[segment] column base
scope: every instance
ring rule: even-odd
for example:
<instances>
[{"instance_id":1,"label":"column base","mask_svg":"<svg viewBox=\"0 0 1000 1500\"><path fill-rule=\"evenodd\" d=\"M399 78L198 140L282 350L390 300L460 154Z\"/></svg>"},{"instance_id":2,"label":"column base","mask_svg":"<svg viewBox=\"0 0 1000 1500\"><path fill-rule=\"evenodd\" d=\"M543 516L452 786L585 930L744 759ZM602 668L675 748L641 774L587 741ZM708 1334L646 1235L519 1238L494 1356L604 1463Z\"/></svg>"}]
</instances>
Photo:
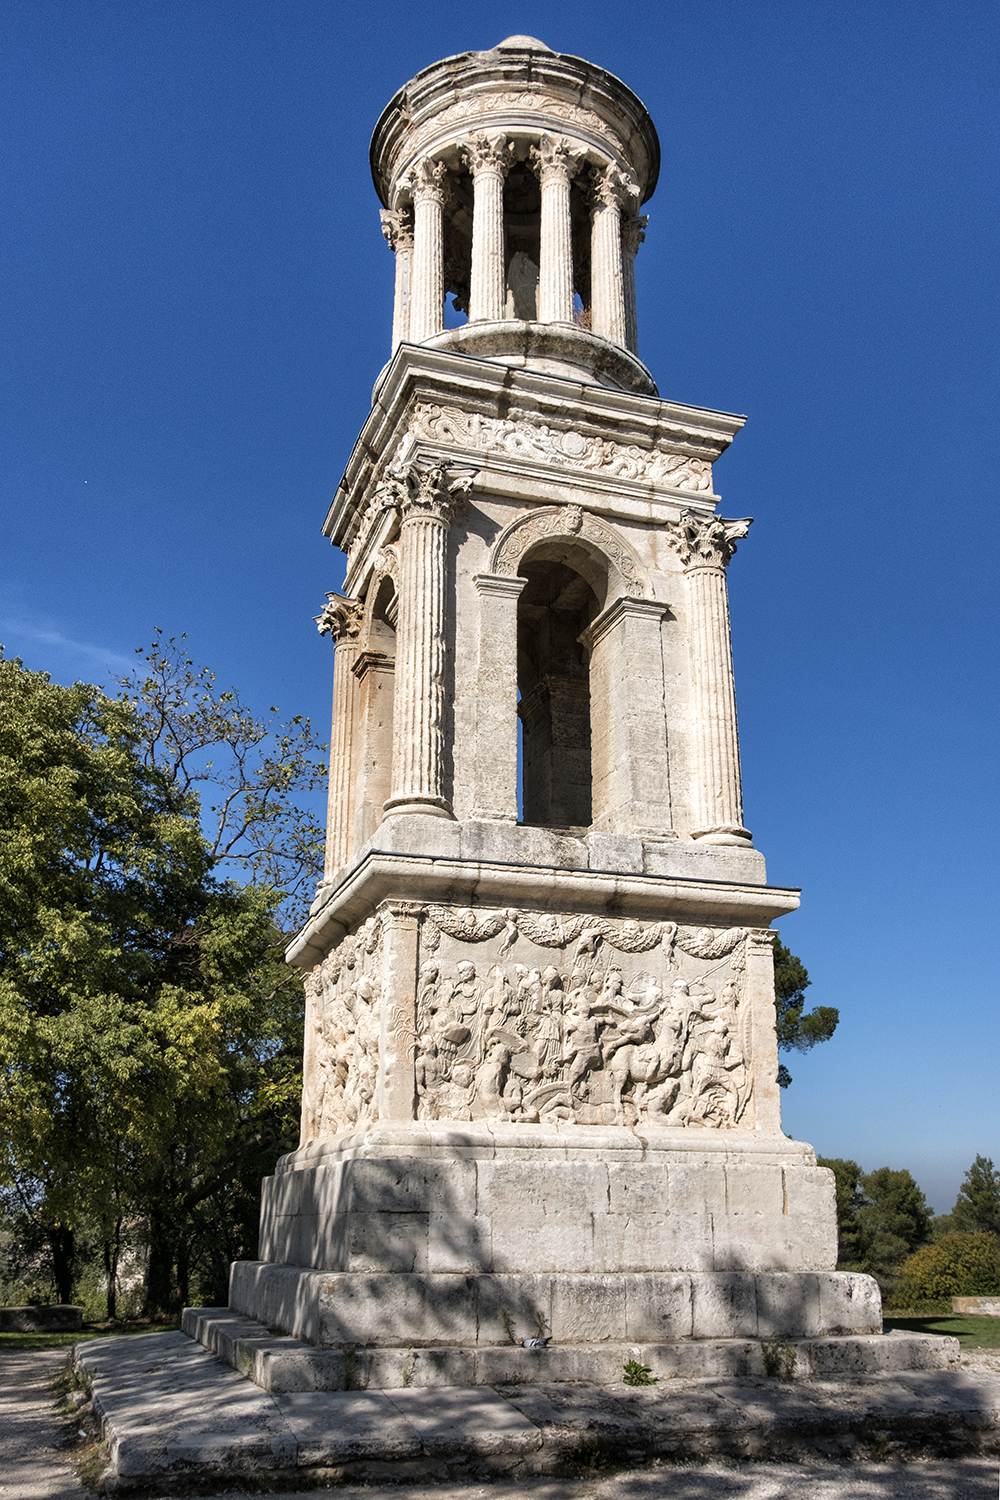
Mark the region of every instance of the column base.
<instances>
[{"instance_id":1,"label":"column base","mask_svg":"<svg viewBox=\"0 0 1000 1500\"><path fill-rule=\"evenodd\" d=\"M445 799L432 797L407 796L398 798L390 798L383 805L383 813L385 817L412 814L420 814L426 816L434 816L454 820L454 814L451 803Z\"/></svg>"},{"instance_id":2,"label":"column base","mask_svg":"<svg viewBox=\"0 0 1000 1500\"><path fill-rule=\"evenodd\" d=\"M752 844L753 834L749 831L742 827L733 825L719 825L695 831L691 834L691 838L707 845L732 846L746 847Z\"/></svg>"}]
</instances>

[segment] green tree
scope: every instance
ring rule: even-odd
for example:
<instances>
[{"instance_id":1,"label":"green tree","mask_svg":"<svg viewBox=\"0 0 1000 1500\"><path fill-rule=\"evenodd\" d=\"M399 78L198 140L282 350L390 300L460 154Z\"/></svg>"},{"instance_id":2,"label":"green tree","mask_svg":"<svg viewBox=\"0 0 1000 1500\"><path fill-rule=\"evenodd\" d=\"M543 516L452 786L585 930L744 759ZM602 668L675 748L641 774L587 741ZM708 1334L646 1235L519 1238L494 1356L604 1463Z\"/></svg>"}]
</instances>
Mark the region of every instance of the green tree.
<instances>
[{"instance_id":1,"label":"green tree","mask_svg":"<svg viewBox=\"0 0 1000 1500\"><path fill-rule=\"evenodd\" d=\"M844 1159L830 1159L818 1157L817 1161L819 1166L833 1170L835 1181L838 1240L838 1268L846 1270L862 1270L861 1262L863 1253L861 1231L858 1215L866 1200L862 1186L863 1174L859 1165L855 1161Z\"/></svg>"},{"instance_id":2,"label":"green tree","mask_svg":"<svg viewBox=\"0 0 1000 1500\"><path fill-rule=\"evenodd\" d=\"M799 959L779 940L774 943L775 996L778 1050L804 1052L831 1038L839 1022L839 1009L820 1005L805 1013L805 990L811 982L807 971ZM785 1064L780 1064L778 1080L782 1087L787 1087L793 1080Z\"/></svg>"},{"instance_id":3,"label":"green tree","mask_svg":"<svg viewBox=\"0 0 1000 1500\"><path fill-rule=\"evenodd\" d=\"M901 1263L914 1251L928 1242L933 1214L921 1189L908 1170L883 1167L862 1176L861 1183L865 1201L857 1210L860 1250L860 1268L877 1279L884 1293L891 1292Z\"/></svg>"},{"instance_id":4,"label":"green tree","mask_svg":"<svg viewBox=\"0 0 1000 1500\"><path fill-rule=\"evenodd\" d=\"M978 1154L962 1181L951 1217L956 1230L972 1233L984 1231L1000 1238L1000 1173L995 1168L991 1159Z\"/></svg>"},{"instance_id":5,"label":"green tree","mask_svg":"<svg viewBox=\"0 0 1000 1500\"><path fill-rule=\"evenodd\" d=\"M1000 1247L995 1236L985 1231L969 1233L950 1233L921 1248L901 1263L893 1298L900 1307L912 1307L923 1301L937 1301L956 1296L985 1296L1000 1292Z\"/></svg>"},{"instance_id":6,"label":"green tree","mask_svg":"<svg viewBox=\"0 0 1000 1500\"><path fill-rule=\"evenodd\" d=\"M301 1037L301 982L282 960L283 937L275 919L281 895L263 883L241 887L222 877L222 862L236 858L252 873L274 873L282 830L302 831L300 889L308 882L310 821L291 806L294 792L314 774L301 760L290 778L256 752L266 741L256 721L245 723L230 696L212 741L209 717L219 707L204 676L201 701L176 692L170 702L109 696L86 684L63 687L0 656L0 1184L19 1191L48 1237L57 1293L65 1301L72 1295L76 1236L83 1223L99 1225L113 1314L116 1259L124 1225L141 1213L149 1223L148 1303L156 1311L188 1298L193 1259L213 1261L218 1282L219 1243L229 1234L249 1243L249 1227L232 1226L232 1201L292 1143ZM205 838L195 782L219 786L228 777L214 815L218 842ZM231 757L217 770L206 757L214 743ZM182 657L172 668L175 688L193 667ZM304 723L289 737L301 747L310 734Z\"/></svg>"}]
</instances>

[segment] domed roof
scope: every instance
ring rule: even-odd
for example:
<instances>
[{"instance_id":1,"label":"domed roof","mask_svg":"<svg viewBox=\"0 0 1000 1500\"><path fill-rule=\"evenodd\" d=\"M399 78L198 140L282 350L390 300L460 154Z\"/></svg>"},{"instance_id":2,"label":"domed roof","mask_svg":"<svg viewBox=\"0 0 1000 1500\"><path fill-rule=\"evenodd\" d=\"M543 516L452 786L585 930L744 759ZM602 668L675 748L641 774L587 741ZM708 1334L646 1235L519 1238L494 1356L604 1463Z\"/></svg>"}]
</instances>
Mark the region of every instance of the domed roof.
<instances>
[{"instance_id":1,"label":"domed roof","mask_svg":"<svg viewBox=\"0 0 1000 1500\"><path fill-rule=\"evenodd\" d=\"M536 50L550 53L552 49L538 39L527 35L513 35L498 43L492 50Z\"/></svg>"}]
</instances>

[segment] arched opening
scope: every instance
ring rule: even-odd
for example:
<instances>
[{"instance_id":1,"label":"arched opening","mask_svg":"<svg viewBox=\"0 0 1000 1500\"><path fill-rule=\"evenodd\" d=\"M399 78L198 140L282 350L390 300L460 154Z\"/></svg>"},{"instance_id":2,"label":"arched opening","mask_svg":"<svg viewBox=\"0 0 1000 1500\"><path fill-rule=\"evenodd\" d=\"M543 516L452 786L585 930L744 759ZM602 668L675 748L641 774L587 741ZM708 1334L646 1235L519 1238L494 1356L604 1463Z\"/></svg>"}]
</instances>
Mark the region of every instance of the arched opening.
<instances>
[{"instance_id":1,"label":"arched opening","mask_svg":"<svg viewBox=\"0 0 1000 1500\"><path fill-rule=\"evenodd\" d=\"M518 714L521 724L519 778L522 791L523 823L562 828L589 827L592 821L593 781L591 746L591 686L588 654L578 638L603 607L606 585L602 570L582 547L560 543L548 543L534 549L517 570L528 581L518 600Z\"/></svg>"}]
</instances>

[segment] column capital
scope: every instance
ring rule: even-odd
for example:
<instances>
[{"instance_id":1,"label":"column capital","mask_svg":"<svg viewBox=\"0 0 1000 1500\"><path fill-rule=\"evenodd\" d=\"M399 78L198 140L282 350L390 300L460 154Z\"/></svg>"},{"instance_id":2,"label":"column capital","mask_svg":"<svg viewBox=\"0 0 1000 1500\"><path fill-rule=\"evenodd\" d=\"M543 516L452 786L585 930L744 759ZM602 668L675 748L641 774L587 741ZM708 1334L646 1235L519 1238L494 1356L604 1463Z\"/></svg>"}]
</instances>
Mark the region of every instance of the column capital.
<instances>
[{"instance_id":1,"label":"column capital","mask_svg":"<svg viewBox=\"0 0 1000 1500\"><path fill-rule=\"evenodd\" d=\"M469 492L479 471L464 469L439 461L426 462L408 461L388 468L385 473L385 479L379 490L390 503L398 507L402 522L418 517L429 517L448 523L459 502L459 496Z\"/></svg>"},{"instance_id":2,"label":"column capital","mask_svg":"<svg viewBox=\"0 0 1000 1500\"><path fill-rule=\"evenodd\" d=\"M430 201L443 205L447 194L447 181L448 169L445 163L428 157L417 162L409 171L403 181L415 203L422 201Z\"/></svg>"},{"instance_id":3,"label":"column capital","mask_svg":"<svg viewBox=\"0 0 1000 1500\"><path fill-rule=\"evenodd\" d=\"M567 138L548 135L543 135L540 139L538 146L532 146L529 153L529 161L543 183L554 178L568 181L580 170L581 158Z\"/></svg>"},{"instance_id":4,"label":"column capital","mask_svg":"<svg viewBox=\"0 0 1000 1500\"><path fill-rule=\"evenodd\" d=\"M689 512L684 514L678 522L666 522L664 529L668 540L677 552L686 569L709 568L724 570L737 549L736 541L747 536L753 518L726 520L717 517L703 518Z\"/></svg>"},{"instance_id":5,"label":"column capital","mask_svg":"<svg viewBox=\"0 0 1000 1500\"><path fill-rule=\"evenodd\" d=\"M400 250L412 250L414 238L413 210L408 206L402 206L396 209L380 210L380 216L383 235L393 252Z\"/></svg>"},{"instance_id":6,"label":"column capital","mask_svg":"<svg viewBox=\"0 0 1000 1500\"><path fill-rule=\"evenodd\" d=\"M634 258L638 251L640 244L645 240L645 231L648 224L648 215L630 215L622 220L622 236L623 248L627 254Z\"/></svg>"},{"instance_id":7,"label":"column capital","mask_svg":"<svg viewBox=\"0 0 1000 1500\"><path fill-rule=\"evenodd\" d=\"M329 634L335 645L342 641L353 642L358 639L363 621L364 607L361 601L348 598L335 593L327 593L327 602L318 616L314 617L321 635Z\"/></svg>"},{"instance_id":8,"label":"column capital","mask_svg":"<svg viewBox=\"0 0 1000 1500\"><path fill-rule=\"evenodd\" d=\"M614 207L620 211L638 204L639 188L636 181L622 172L613 162L603 166L594 166L588 174L588 188L593 211Z\"/></svg>"},{"instance_id":9,"label":"column capital","mask_svg":"<svg viewBox=\"0 0 1000 1500\"><path fill-rule=\"evenodd\" d=\"M481 132L473 135L462 143L462 156L474 178L482 173L496 176L503 180L506 176L512 161L513 153L512 144L501 134L490 136Z\"/></svg>"}]
</instances>

